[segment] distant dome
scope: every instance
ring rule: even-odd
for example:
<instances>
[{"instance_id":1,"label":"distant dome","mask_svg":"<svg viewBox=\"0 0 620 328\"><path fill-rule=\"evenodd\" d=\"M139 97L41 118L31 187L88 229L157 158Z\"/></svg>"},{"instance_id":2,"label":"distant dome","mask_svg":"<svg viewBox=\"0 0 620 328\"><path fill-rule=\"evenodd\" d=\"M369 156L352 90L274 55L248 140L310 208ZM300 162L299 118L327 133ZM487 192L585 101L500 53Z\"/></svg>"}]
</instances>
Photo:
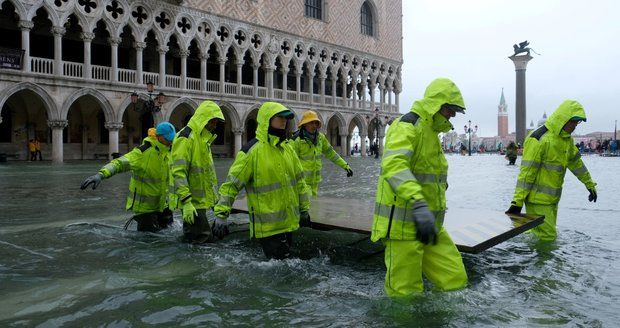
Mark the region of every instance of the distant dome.
<instances>
[{"instance_id":1,"label":"distant dome","mask_svg":"<svg viewBox=\"0 0 620 328\"><path fill-rule=\"evenodd\" d=\"M543 116L538 122L537 126L539 127L545 124L545 123L547 119L546 111L543 115Z\"/></svg>"}]
</instances>

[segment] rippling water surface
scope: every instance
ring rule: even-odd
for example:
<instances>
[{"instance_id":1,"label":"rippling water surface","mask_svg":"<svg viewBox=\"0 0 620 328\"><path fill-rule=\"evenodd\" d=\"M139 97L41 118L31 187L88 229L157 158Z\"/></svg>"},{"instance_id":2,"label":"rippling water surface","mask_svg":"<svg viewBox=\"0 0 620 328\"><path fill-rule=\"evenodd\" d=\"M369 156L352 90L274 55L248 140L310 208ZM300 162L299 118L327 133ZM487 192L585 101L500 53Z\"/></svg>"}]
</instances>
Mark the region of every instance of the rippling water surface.
<instances>
[{"instance_id":1,"label":"rippling water surface","mask_svg":"<svg viewBox=\"0 0 620 328\"><path fill-rule=\"evenodd\" d=\"M283 261L265 261L259 245L249 239L243 225L236 226L240 230L214 245L191 246L178 242L182 231L178 216L173 227L161 234L149 234L121 229L129 214L123 210L129 175L117 176L103 182L97 190L79 191L80 180L96 171L104 163L90 162L52 166L48 164L11 163L0 166L0 327L104 326L109 327L133 327L149 325L178 326L327 326L338 327L445 326L460 327L547 326L617 327L620 319L620 207L620 158L605 158L590 156L583 159L598 183L599 203L588 203L586 188L568 172L558 216L559 239L553 244L541 244L529 235L523 235L476 255L463 254L470 281L469 287L460 291L445 293L434 291L430 285L425 293L406 301L394 302L383 295L384 268L382 255L373 255L378 246L361 241L364 236L347 232L301 229L295 235L296 258ZM450 156L448 203L449 208L486 208L505 211L511 199L518 170L496 154L468 157ZM344 171L330 163L324 163L324 181L320 193L337 197L373 197L379 168L378 159L350 158L355 177L347 179ZM216 163L221 182L232 160L221 160ZM245 217L237 216L234 220L241 223Z\"/></svg>"}]
</instances>

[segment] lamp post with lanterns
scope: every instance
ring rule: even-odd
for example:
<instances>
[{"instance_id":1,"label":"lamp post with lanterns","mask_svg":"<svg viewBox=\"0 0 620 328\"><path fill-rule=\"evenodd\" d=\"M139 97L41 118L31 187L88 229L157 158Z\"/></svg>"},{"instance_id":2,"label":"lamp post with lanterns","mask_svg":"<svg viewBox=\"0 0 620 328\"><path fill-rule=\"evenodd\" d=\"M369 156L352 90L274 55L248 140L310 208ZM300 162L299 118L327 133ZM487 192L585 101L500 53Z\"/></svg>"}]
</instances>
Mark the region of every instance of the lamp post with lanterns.
<instances>
[{"instance_id":1,"label":"lamp post with lanterns","mask_svg":"<svg viewBox=\"0 0 620 328\"><path fill-rule=\"evenodd\" d=\"M147 89L147 94L135 92L135 90L131 95L131 102L134 106L134 110L139 111L139 110L136 106L138 102L142 102L144 110L147 112L155 113L160 111L163 104L166 100L164 93L160 91L156 96L154 93L154 84L150 81L146 83Z\"/></svg>"},{"instance_id":2,"label":"lamp post with lanterns","mask_svg":"<svg viewBox=\"0 0 620 328\"><path fill-rule=\"evenodd\" d=\"M366 119L369 124L374 120L375 128L375 141L374 145L377 147L373 147L373 151L375 155L375 159L379 157L379 134L380 126L383 124L387 124L389 121L389 116L385 116L385 121L382 121L381 117L379 115L379 108L375 108L373 117L366 115Z\"/></svg>"},{"instance_id":3,"label":"lamp post with lanterns","mask_svg":"<svg viewBox=\"0 0 620 328\"><path fill-rule=\"evenodd\" d=\"M471 120L469 120L467 125L464 126L465 133L468 135L468 141L469 145L468 150L468 155L471 156L471 138L472 133L476 134L478 127L479 126L475 125L473 130L472 131L471 124Z\"/></svg>"}]
</instances>

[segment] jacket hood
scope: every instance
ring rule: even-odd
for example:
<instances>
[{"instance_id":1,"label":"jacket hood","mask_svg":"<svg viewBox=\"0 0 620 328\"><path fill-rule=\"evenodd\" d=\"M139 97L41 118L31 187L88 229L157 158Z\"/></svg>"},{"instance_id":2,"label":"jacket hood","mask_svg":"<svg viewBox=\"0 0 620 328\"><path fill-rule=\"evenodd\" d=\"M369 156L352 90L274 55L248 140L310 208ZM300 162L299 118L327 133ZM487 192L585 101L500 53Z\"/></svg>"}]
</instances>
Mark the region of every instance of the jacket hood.
<instances>
[{"instance_id":1,"label":"jacket hood","mask_svg":"<svg viewBox=\"0 0 620 328\"><path fill-rule=\"evenodd\" d=\"M562 129L566 123L570 120L574 118L586 121L586 116L585 111L582 105L578 102L574 100L565 100L549 117L545 123L545 125L553 134L558 135L563 131Z\"/></svg>"},{"instance_id":2,"label":"jacket hood","mask_svg":"<svg viewBox=\"0 0 620 328\"><path fill-rule=\"evenodd\" d=\"M188 123L188 125L192 130L198 133L204 129L207 124L210 120L214 118L218 118L222 120L226 120L225 119L222 112L219 106L215 102L207 100L201 103L193 115Z\"/></svg>"},{"instance_id":3,"label":"jacket hood","mask_svg":"<svg viewBox=\"0 0 620 328\"><path fill-rule=\"evenodd\" d=\"M271 118L275 115L281 112L290 110L280 103L272 102L266 102L261 105L258 111L257 119L257 123L256 138L260 141L265 142L269 142L268 133L269 126Z\"/></svg>"},{"instance_id":4,"label":"jacket hood","mask_svg":"<svg viewBox=\"0 0 620 328\"><path fill-rule=\"evenodd\" d=\"M450 104L465 108L464 100L458 87L450 79L444 78L439 78L432 81L426 89L423 99L415 101L411 109L411 111L426 119L431 119L434 114L438 112L443 104Z\"/></svg>"},{"instance_id":5,"label":"jacket hood","mask_svg":"<svg viewBox=\"0 0 620 328\"><path fill-rule=\"evenodd\" d=\"M151 136L147 136L147 137L143 139L143 143L145 142L149 142L152 146L157 148L160 152L168 152L171 148L171 146L167 146L160 142L159 141L156 137Z\"/></svg>"}]
</instances>

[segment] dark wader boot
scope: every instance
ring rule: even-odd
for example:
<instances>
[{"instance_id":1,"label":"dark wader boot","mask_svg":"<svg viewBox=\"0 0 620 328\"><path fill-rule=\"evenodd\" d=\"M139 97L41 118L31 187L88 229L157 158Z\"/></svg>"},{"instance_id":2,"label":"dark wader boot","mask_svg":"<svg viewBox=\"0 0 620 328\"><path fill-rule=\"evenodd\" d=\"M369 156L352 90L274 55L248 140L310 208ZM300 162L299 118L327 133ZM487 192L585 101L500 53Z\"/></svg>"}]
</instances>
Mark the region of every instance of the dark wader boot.
<instances>
[{"instance_id":1,"label":"dark wader boot","mask_svg":"<svg viewBox=\"0 0 620 328\"><path fill-rule=\"evenodd\" d=\"M275 259L280 260L285 259L290 257L290 250L292 243L292 232L283 233L274 235L267 237L258 239L263 249L265 256L269 259Z\"/></svg>"},{"instance_id":2,"label":"dark wader boot","mask_svg":"<svg viewBox=\"0 0 620 328\"><path fill-rule=\"evenodd\" d=\"M183 222L183 230L184 234L183 241L188 243L199 244L211 242L215 242L208 220L206 213L208 211L205 209L197 209L197 215L194 216L194 224L188 224L187 222Z\"/></svg>"}]
</instances>

